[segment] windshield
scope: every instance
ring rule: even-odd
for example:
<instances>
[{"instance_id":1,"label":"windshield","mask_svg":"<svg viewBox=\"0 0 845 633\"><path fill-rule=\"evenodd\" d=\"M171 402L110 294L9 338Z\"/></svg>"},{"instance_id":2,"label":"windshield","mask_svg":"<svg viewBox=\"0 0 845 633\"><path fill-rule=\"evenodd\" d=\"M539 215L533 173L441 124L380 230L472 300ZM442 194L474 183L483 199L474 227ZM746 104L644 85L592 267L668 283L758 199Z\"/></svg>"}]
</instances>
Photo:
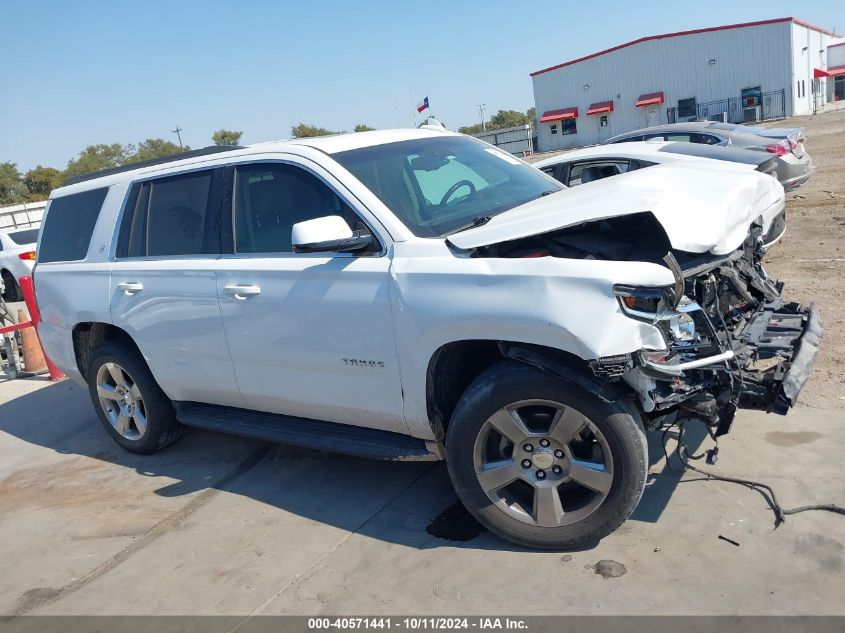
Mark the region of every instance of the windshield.
<instances>
[{"instance_id":1,"label":"windshield","mask_svg":"<svg viewBox=\"0 0 845 633\"><path fill-rule=\"evenodd\" d=\"M25 245L37 242L39 229L27 229L8 233L8 237L17 245Z\"/></svg>"},{"instance_id":2,"label":"windshield","mask_svg":"<svg viewBox=\"0 0 845 633\"><path fill-rule=\"evenodd\" d=\"M367 186L417 237L441 237L497 214L565 187L555 180L532 168L502 151L470 138L457 136L448 136L437 138L423 138L340 152L331 156Z\"/></svg>"}]
</instances>

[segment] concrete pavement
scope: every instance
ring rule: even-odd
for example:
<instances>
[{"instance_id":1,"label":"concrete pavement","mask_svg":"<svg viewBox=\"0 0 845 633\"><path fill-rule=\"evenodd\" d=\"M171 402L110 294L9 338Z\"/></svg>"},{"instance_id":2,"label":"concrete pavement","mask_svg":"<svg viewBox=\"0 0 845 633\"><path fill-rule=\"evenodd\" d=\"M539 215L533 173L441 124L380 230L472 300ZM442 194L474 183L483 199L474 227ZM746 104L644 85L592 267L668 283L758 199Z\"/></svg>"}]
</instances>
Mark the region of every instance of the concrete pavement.
<instances>
[{"instance_id":1,"label":"concrete pavement","mask_svg":"<svg viewBox=\"0 0 845 633\"><path fill-rule=\"evenodd\" d=\"M52 384L38 379L0 383L0 614L681 614L845 614L845 517L817 512L793 516L773 531L773 515L760 494L740 486L666 472L659 444L652 445L652 475L640 508L623 527L590 550L565 553L522 551L486 533L464 542L444 540L426 532L433 519L456 502L443 464L380 463L194 431L163 453L145 458L124 452L101 430L86 392L70 382ZM732 434L723 439L717 472L759 480L773 485L784 507L823 502L845 504L845 411L797 408L787 418L747 412L739 414ZM592 568L602 559L624 564L625 575L605 579ZM458 513L459 525L472 534L475 526Z\"/></svg>"}]
</instances>

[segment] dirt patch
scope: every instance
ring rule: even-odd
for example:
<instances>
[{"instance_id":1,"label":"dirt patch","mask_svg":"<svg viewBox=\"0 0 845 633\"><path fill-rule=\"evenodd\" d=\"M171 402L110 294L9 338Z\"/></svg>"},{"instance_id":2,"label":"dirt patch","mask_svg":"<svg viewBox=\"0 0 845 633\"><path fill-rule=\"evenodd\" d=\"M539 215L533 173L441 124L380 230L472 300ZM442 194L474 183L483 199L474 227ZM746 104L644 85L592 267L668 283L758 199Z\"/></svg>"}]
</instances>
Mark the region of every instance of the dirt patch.
<instances>
[{"instance_id":1,"label":"dirt patch","mask_svg":"<svg viewBox=\"0 0 845 633\"><path fill-rule=\"evenodd\" d=\"M772 431L765 435L765 440L769 443L777 446L786 447L791 447L811 443L823 437L820 433L807 431L789 432Z\"/></svg>"},{"instance_id":2,"label":"dirt patch","mask_svg":"<svg viewBox=\"0 0 845 633\"><path fill-rule=\"evenodd\" d=\"M591 567L595 573L595 574L600 575L606 580L610 578L615 578L620 577L626 574L627 570L624 564L611 560L601 560Z\"/></svg>"}]
</instances>

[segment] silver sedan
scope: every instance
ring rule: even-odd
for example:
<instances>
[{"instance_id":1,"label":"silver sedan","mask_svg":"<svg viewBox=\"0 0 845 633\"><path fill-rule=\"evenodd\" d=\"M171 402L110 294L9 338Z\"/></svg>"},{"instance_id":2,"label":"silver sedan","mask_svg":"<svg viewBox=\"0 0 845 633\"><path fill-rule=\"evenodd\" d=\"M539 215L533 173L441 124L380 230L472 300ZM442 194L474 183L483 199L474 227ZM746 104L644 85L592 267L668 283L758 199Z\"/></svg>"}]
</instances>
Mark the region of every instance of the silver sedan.
<instances>
[{"instance_id":1,"label":"silver sedan","mask_svg":"<svg viewBox=\"0 0 845 633\"><path fill-rule=\"evenodd\" d=\"M669 141L687 142L761 151L766 151L777 157L777 176L786 191L794 189L808 181L813 171L812 159L804 147L804 128L766 128L709 121L694 121L656 126L632 131L609 139L604 144L647 140L659 138Z\"/></svg>"}]
</instances>

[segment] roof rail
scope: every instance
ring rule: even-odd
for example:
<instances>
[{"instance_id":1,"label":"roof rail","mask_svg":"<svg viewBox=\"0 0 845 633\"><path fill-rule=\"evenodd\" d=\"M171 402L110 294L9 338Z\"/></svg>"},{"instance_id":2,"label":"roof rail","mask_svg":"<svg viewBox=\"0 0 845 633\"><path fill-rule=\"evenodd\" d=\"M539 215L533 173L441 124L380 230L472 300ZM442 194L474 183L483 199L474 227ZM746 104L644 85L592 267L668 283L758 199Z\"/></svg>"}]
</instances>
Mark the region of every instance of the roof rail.
<instances>
[{"instance_id":1,"label":"roof rail","mask_svg":"<svg viewBox=\"0 0 845 633\"><path fill-rule=\"evenodd\" d=\"M181 160L208 155L231 151L244 148L244 146L220 146L214 145L196 150L169 155L164 157L129 163L116 167L67 178L61 185L66 186L125 172L152 166L161 165Z\"/></svg>"}]
</instances>

